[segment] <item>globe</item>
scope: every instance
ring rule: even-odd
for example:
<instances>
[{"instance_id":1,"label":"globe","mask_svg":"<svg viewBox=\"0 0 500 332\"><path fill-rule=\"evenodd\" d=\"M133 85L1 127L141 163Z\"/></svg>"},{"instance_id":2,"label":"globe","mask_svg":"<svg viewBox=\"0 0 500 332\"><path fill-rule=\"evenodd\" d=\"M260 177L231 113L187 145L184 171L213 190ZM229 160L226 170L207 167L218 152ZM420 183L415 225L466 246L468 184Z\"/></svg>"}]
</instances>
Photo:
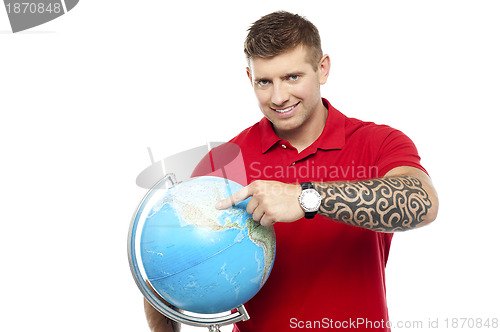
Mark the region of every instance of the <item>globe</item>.
<instances>
[{"instance_id":1,"label":"globe","mask_svg":"<svg viewBox=\"0 0 500 332\"><path fill-rule=\"evenodd\" d=\"M202 176L185 181L166 189L165 180L160 182L150 191L141 204L136 214L134 223L140 223L142 227L139 237L139 248L143 269L148 283L163 299L181 309L196 313L207 314L219 313L236 308L251 299L262 287L271 273L276 249L274 231L272 227L265 227L254 221L246 211L248 199L224 210L215 209L216 202L233 194L242 188L240 184L220 177Z\"/></svg>"}]
</instances>

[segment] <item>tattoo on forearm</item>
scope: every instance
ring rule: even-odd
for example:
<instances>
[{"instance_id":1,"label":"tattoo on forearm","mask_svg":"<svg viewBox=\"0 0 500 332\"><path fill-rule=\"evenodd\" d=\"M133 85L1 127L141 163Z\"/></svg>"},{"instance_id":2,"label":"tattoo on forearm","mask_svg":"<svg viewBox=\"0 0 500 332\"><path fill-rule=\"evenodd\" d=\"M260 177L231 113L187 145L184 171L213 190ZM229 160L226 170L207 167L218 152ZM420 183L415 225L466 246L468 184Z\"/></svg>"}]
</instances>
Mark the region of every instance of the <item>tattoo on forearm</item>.
<instances>
[{"instance_id":1,"label":"tattoo on forearm","mask_svg":"<svg viewBox=\"0 0 500 332\"><path fill-rule=\"evenodd\" d=\"M408 230L416 227L421 223L432 205L431 201L420 180L410 176L391 177L354 182L314 183L322 198L319 213L345 223L381 232L392 232Z\"/></svg>"}]
</instances>

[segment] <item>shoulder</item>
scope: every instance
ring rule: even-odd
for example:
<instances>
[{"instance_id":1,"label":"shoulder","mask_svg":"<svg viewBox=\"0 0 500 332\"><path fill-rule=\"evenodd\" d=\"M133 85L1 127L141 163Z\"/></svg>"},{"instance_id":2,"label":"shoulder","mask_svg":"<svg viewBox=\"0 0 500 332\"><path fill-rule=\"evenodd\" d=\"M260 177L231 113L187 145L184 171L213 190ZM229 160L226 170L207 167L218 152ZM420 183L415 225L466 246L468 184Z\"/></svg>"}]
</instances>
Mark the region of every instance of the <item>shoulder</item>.
<instances>
[{"instance_id":1,"label":"shoulder","mask_svg":"<svg viewBox=\"0 0 500 332\"><path fill-rule=\"evenodd\" d=\"M346 142L351 148L353 147L366 149L375 159L375 163L388 163L388 166L394 166L392 162L396 161L402 165L414 166L423 169L420 165L420 159L417 148L412 140L405 134L401 131L385 124L377 124L373 122L365 122L357 119L349 118L346 121ZM388 170L384 165L384 171Z\"/></svg>"},{"instance_id":2,"label":"shoulder","mask_svg":"<svg viewBox=\"0 0 500 332\"><path fill-rule=\"evenodd\" d=\"M349 138L355 139L368 140L372 142L377 142L381 143L387 139L396 137L405 136L402 132L394 128L384 124L379 124L372 122L363 121L355 118L350 118L346 117L345 126L346 140Z\"/></svg>"}]
</instances>

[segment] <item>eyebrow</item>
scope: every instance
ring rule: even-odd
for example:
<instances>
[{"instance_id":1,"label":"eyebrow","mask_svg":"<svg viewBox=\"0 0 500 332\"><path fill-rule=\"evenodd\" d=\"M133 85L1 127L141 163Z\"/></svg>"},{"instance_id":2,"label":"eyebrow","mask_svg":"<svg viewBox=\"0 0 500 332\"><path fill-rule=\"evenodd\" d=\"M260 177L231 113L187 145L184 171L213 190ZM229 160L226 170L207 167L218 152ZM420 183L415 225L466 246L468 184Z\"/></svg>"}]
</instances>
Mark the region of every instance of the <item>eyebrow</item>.
<instances>
[{"instance_id":1,"label":"eyebrow","mask_svg":"<svg viewBox=\"0 0 500 332\"><path fill-rule=\"evenodd\" d=\"M295 72L292 72L288 73L283 76L280 77L282 80L287 78L291 76L302 76L306 73L305 72L299 71ZM254 81L256 82L264 80L268 81L272 81L271 79L264 77L255 77Z\"/></svg>"}]
</instances>

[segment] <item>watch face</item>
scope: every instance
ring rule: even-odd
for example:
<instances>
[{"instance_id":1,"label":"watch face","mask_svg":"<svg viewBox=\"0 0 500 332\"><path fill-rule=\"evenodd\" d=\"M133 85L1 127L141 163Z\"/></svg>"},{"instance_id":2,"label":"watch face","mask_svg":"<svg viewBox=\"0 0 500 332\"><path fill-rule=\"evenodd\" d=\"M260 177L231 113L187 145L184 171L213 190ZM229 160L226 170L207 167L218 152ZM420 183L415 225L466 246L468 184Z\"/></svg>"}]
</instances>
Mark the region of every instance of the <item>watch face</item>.
<instances>
[{"instance_id":1,"label":"watch face","mask_svg":"<svg viewBox=\"0 0 500 332\"><path fill-rule=\"evenodd\" d=\"M302 191L301 195L299 197L300 203L306 212L313 212L318 210L321 202L321 198L319 194L316 190L312 189L307 189Z\"/></svg>"}]
</instances>

